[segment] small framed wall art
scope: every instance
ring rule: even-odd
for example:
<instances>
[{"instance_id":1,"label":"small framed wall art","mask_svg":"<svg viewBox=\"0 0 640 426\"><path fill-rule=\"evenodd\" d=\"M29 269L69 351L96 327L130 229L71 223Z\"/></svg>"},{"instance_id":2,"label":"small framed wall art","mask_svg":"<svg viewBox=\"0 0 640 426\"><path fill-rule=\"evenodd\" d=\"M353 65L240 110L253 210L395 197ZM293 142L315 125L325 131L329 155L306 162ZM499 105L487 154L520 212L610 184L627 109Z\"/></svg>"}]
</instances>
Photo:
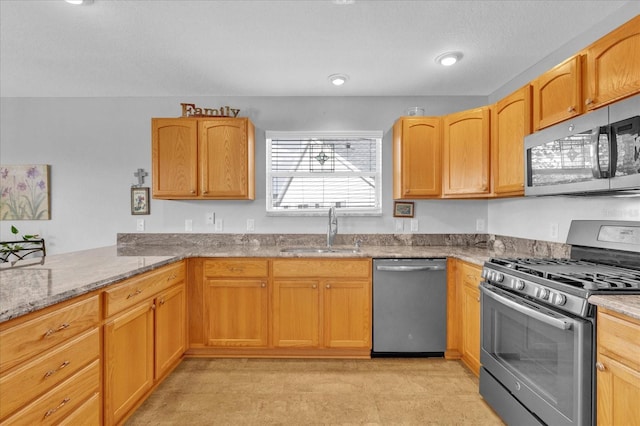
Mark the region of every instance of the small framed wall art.
<instances>
[{"instance_id":1,"label":"small framed wall art","mask_svg":"<svg viewBox=\"0 0 640 426\"><path fill-rule=\"evenodd\" d=\"M399 202L395 201L394 204L394 217L401 217L414 218L414 202Z\"/></svg>"},{"instance_id":2,"label":"small framed wall art","mask_svg":"<svg viewBox=\"0 0 640 426\"><path fill-rule=\"evenodd\" d=\"M149 196L150 192L148 187L131 187L131 215L146 215L150 214Z\"/></svg>"}]
</instances>

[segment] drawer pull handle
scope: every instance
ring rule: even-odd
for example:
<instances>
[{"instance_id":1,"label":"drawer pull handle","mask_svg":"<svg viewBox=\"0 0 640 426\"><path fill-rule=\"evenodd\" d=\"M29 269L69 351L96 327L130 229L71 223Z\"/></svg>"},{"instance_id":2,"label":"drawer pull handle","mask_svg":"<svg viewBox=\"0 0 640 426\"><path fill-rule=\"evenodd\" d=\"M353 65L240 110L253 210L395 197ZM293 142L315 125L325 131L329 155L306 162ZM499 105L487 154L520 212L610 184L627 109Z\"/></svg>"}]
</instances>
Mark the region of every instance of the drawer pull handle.
<instances>
[{"instance_id":1,"label":"drawer pull handle","mask_svg":"<svg viewBox=\"0 0 640 426\"><path fill-rule=\"evenodd\" d=\"M175 274L170 275L167 279L167 281L170 281L176 279L177 275L178 274L173 273Z\"/></svg>"},{"instance_id":2,"label":"drawer pull handle","mask_svg":"<svg viewBox=\"0 0 640 426\"><path fill-rule=\"evenodd\" d=\"M66 360L59 366L59 367L53 370L50 370L45 373L44 377L45 379L51 376L56 373L60 370L64 368L70 364L70 361Z\"/></svg>"},{"instance_id":3,"label":"drawer pull handle","mask_svg":"<svg viewBox=\"0 0 640 426\"><path fill-rule=\"evenodd\" d=\"M242 267L232 267L230 268L231 272L243 272L244 270L244 268Z\"/></svg>"},{"instance_id":4,"label":"drawer pull handle","mask_svg":"<svg viewBox=\"0 0 640 426\"><path fill-rule=\"evenodd\" d=\"M142 294L142 290L141 289L137 289L134 293L130 293L127 297L127 299L134 297L140 294L141 292Z\"/></svg>"},{"instance_id":5,"label":"drawer pull handle","mask_svg":"<svg viewBox=\"0 0 640 426\"><path fill-rule=\"evenodd\" d=\"M48 338L49 337L57 332L61 331L69 327L70 325L70 323L63 323L56 329L51 329L47 330L45 334L44 333L44 338Z\"/></svg>"},{"instance_id":6,"label":"drawer pull handle","mask_svg":"<svg viewBox=\"0 0 640 426\"><path fill-rule=\"evenodd\" d=\"M606 368L604 364L600 362L596 362L596 369L599 371L605 371L606 369Z\"/></svg>"},{"instance_id":7,"label":"drawer pull handle","mask_svg":"<svg viewBox=\"0 0 640 426\"><path fill-rule=\"evenodd\" d=\"M67 397L62 400L62 401L58 406L52 409L50 409L45 413L44 418L46 418L50 416L69 402L71 398Z\"/></svg>"}]
</instances>

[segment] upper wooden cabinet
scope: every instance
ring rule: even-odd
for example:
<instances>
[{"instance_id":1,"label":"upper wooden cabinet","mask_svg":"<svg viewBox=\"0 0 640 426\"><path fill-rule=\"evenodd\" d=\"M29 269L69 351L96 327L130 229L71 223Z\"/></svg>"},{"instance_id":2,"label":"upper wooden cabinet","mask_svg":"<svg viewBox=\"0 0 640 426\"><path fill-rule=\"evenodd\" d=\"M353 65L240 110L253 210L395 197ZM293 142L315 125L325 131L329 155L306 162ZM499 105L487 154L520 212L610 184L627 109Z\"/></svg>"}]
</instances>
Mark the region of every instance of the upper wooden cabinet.
<instances>
[{"instance_id":1,"label":"upper wooden cabinet","mask_svg":"<svg viewBox=\"0 0 640 426\"><path fill-rule=\"evenodd\" d=\"M559 122L569 119L582 113L582 76L581 57L576 55L551 69L532 81L533 91L533 122L534 130L538 130Z\"/></svg>"},{"instance_id":2,"label":"upper wooden cabinet","mask_svg":"<svg viewBox=\"0 0 640 426\"><path fill-rule=\"evenodd\" d=\"M403 117L396 121L393 130L393 199L411 199L440 197L441 192L441 148L442 144L441 129L441 119L437 117Z\"/></svg>"},{"instance_id":3,"label":"upper wooden cabinet","mask_svg":"<svg viewBox=\"0 0 640 426\"><path fill-rule=\"evenodd\" d=\"M154 118L152 122L152 165L153 197L165 199L255 199L254 155L254 142L255 130L253 124L246 118Z\"/></svg>"},{"instance_id":4,"label":"upper wooden cabinet","mask_svg":"<svg viewBox=\"0 0 640 426\"><path fill-rule=\"evenodd\" d=\"M640 92L640 14L628 22L595 42L584 50L586 59L585 84L585 103L587 110L592 110L628 96Z\"/></svg>"},{"instance_id":5,"label":"upper wooden cabinet","mask_svg":"<svg viewBox=\"0 0 640 426\"><path fill-rule=\"evenodd\" d=\"M491 168L493 195L497 197L520 195L524 195L524 137L531 133L531 85L527 85L501 100L492 108L491 131Z\"/></svg>"},{"instance_id":6,"label":"upper wooden cabinet","mask_svg":"<svg viewBox=\"0 0 640 426\"><path fill-rule=\"evenodd\" d=\"M444 116L443 125L444 132L443 169L443 196L449 198L467 198L483 196L490 192L489 178L490 172L490 107L481 107Z\"/></svg>"}]
</instances>

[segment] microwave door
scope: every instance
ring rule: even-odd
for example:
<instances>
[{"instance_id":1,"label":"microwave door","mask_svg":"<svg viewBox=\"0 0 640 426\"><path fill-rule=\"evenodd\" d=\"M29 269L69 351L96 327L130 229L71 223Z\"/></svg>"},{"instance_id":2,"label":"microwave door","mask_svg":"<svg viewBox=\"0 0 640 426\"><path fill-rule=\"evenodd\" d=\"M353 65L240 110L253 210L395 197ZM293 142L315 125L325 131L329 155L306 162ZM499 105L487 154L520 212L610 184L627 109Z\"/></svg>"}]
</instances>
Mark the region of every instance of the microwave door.
<instances>
[{"instance_id":1,"label":"microwave door","mask_svg":"<svg viewBox=\"0 0 640 426\"><path fill-rule=\"evenodd\" d=\"M640 116L636 116L614 123L610 125L611 153L611 178L610 185L612 190L629 189L640 190Z\"/></svg>"}]
</instances>

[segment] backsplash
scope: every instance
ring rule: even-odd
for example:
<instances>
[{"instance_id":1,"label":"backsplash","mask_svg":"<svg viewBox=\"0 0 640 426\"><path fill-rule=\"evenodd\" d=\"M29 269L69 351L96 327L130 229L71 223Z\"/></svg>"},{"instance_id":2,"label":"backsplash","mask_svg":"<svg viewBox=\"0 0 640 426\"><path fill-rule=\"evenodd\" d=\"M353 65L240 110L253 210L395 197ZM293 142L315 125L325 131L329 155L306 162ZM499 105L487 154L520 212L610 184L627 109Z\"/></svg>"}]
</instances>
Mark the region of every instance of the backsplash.
<instances>
[{"instance_id":1,"label":"backsplash","mask_svg":"<svg viewBox=\"0 0 640 426\"><path fill-rule=\"evenodd\" d=\"M357 244L364 246L448 246L486 248L494 251L498 255L502 252L530 253L536 257L568 257L570 253L570 246L561 243L533 240L488 234L338 234L333 242L335 246L353 246ZM242 246L275 246L279 247L306 246L326 246L326 234L224 234L202 233L118 233L117 238L117 247L146 246L184 246L217 247L237 245Z\"/></svg>"}]
</instances>

